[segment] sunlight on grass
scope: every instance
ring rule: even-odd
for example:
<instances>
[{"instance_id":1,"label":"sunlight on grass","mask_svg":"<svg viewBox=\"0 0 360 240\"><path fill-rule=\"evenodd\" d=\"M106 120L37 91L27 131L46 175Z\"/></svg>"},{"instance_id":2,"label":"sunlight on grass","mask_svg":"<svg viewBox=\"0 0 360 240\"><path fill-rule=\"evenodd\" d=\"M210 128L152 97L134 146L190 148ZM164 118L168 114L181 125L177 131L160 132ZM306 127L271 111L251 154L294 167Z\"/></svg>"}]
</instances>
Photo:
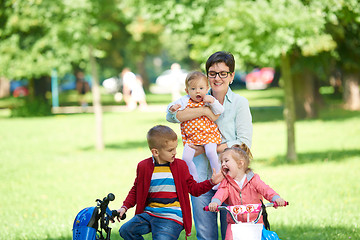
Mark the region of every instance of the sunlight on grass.
<instances>
[{"instance_id":1,"label":"sunlight on grass","mask_svg":"<svg viewBox=\"0 0 360 240\"><path fill-rule=\"evenodd\" d=\"M234 90L234 92L239 94L247 98L251 107L267 107L272 106L270 107L279 106L283 106L283 89L277 88L270 88L272 89L260 90L253 90L251 91L243 89L244 90Z\"/></svg>"}]
</instances>

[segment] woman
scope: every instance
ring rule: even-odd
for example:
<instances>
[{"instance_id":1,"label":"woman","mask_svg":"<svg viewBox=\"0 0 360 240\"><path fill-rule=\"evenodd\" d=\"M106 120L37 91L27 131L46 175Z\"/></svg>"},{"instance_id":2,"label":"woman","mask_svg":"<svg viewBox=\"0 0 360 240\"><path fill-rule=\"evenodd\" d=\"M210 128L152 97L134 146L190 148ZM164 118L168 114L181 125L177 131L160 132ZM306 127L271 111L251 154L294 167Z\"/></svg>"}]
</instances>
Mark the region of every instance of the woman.
<instances>
[{"instance_id":1,"label":"woman","mask_svg":"<svg viewBox=\"0 0 360 240\"><path fill-rule=\"evenodd\" d=\"M215 121L218 126L221 133L222 142L217 148L217 153L221 152L226 148L238 144L245 143L250 149L252 141L252 117L247 99L239 95L232 92L229 86L234 81L235 71L235 61L233 55L228 52L221 51L213 54L209 57L206 63L206 72L211 88L209 93L219 101L224 107L224 113L219 116L214 115L209 107L193 108L187 108L183 110L172 113L169 110L166 117L169 122L178 123L190 120L204 115ZM194 220L197 233L197 239L204 240L218 239L217 213L202 211L203 207L208 205L215 192L211 190L199 197L191 197L193 209ZM209 166L209 162L206 158L203 147L199 146L192 146L196 151L196 156L193 160L196 166L200 182L211 178L211 170ZM221 229L222 239L225 239L226 225L226 214L221 214Z\"/></svg>"}]
</instances>

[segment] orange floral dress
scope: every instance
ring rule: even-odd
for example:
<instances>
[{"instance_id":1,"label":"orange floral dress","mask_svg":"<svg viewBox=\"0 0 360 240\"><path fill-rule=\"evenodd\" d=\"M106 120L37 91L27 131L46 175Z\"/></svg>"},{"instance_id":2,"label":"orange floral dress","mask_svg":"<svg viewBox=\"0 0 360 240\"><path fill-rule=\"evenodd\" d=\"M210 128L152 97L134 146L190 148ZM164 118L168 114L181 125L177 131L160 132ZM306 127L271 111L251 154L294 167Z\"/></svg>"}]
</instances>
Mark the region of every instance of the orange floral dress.
<instances>
[{"instance_id":1,"label":"orange floral dress","mask_svg":"<svg viewBox=\"0 0 360 240\"><path fill-rule=\"evenodd\" d=\"M219 130L216 124L207 117L206 116L202 116L197 118L183 122L181 124L181 133L184 146L187 142L189 144L200 145L204 145L210 143L214 143L221 144L221 135ZM194 108L204 106L204 102L199 103L195 102L190 98L186 107L187 108Z\"/></svg>"}]
</instances>

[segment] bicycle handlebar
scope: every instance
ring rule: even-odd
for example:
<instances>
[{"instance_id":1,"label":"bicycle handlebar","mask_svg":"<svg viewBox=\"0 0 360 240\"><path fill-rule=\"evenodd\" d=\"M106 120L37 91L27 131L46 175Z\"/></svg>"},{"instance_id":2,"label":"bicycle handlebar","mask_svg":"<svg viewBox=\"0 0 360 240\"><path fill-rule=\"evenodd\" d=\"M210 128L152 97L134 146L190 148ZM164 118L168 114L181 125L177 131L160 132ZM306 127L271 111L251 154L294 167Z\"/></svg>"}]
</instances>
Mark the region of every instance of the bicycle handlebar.
<instances>
[{"instance_id":1,"label":"bicycle handlebar","mask_svg":"<svg viewBox=\"0 0 360 240\"><path fill-rule=\"evenodd\" d=\"M103 200L98 199L96 200L97 204L102 210L107 208L108 205L111 200L112 202L115 198L115 195L111 193L109 193L105 198L104 196Z\"/></svg>"},{"instance_id":2,"label":"bicycle handlebar","mask_svg":"<svg viewBox=\"0 0 360 240\"><path fill-rule=\"evenodd\" d=\"M120 213L116 210L112 210L112 214L109 216L112 216L112 218L116 217L120 217ZM126 218L126 213L124 213L120 219L123 220Z\"/></svg>"},{"instance_id":3,"label":"bicycle handlebar","mask_svg":"<svg viewBox=\"0 0 360 240\"><path fill-rule=\"evenodd\" d=\"M228 206L229 207L235 208L239 208L240 213L255 213L260 212L257 210L260 210L259 207L261 208L261 204L248 204L244 205L240 205ZM265 203L264 206L267 207L272 207L276 208L279 207L277 203L276 202L272 202L270 203ZM217 211L222 210L226 210L224 206L218 206L216 210ZM208 206L206 206L202 209L205 211L210 211ZM290 202L285 202L285 203L284 207L290 204L288 203Z\"/></svg>"},{"instance_id":4,"label":"bicycle handlebar","mask_svg":"<svg viewBox=\"0 0 360 240\"><path fill-rule=\"evenodd\" d=\"M217 211L222 210L226 210L230 215L234 221L235 223L239 223L236 216L240 214L248 214L248 222L249 220L249 214L252 213L258 213L258 214L257 218L252 222L256 223L260 220L260 216L263 210L262 208L262 204L248 204L244 205L224 206L218 206L216 210ZM263 204L265 208L268 207L278 207L277 203L276 202L273 202L269 203ZM208 206L206 206L202 209L205 211L210 211ZM289 205L289 202L285 202L285 206Z\"/></svg>"},{"instance_id":5,"label":"bicycle handlebar","mask_svg":"<svg viewBox=\"0 0 360 240\"><path fill-rule=\"evenodd\" d=\"M104 218L105 212L107 216L113 220L114 217L118 217L120 214L115 210L110 210L108 206L110 201L114 201L115 199L115 195L112 193L110 193L105 197L102 199L104 200L96 199L97 205L100 209L100 217L105 220ZM126 214L123 214L122 218L121 216L121 220L123 220L126 218Z\"/></svg>"}]
</instances>

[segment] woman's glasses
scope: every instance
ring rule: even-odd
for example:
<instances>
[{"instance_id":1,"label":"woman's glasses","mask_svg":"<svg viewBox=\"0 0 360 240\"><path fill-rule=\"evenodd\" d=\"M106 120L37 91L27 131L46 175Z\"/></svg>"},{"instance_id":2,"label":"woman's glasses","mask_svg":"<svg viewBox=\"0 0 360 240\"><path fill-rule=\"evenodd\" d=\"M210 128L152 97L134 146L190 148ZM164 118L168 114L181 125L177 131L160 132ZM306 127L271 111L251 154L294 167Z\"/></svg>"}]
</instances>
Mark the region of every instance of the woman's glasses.
<instances>
[{"instance_id":1,"label":"woman's glasses","mask_svg":"<svg viewBox=\"0 0 360 240\"><path fill-rule=\"evenodd\" d=\"M209 71L211 72L208 72L207 76L210 78L216 78L217 75L219 75L219 77L223 79L224 78L228 77L228 74L233 72L220 71L222 72Z\"/></svg>"}]
</instances>

